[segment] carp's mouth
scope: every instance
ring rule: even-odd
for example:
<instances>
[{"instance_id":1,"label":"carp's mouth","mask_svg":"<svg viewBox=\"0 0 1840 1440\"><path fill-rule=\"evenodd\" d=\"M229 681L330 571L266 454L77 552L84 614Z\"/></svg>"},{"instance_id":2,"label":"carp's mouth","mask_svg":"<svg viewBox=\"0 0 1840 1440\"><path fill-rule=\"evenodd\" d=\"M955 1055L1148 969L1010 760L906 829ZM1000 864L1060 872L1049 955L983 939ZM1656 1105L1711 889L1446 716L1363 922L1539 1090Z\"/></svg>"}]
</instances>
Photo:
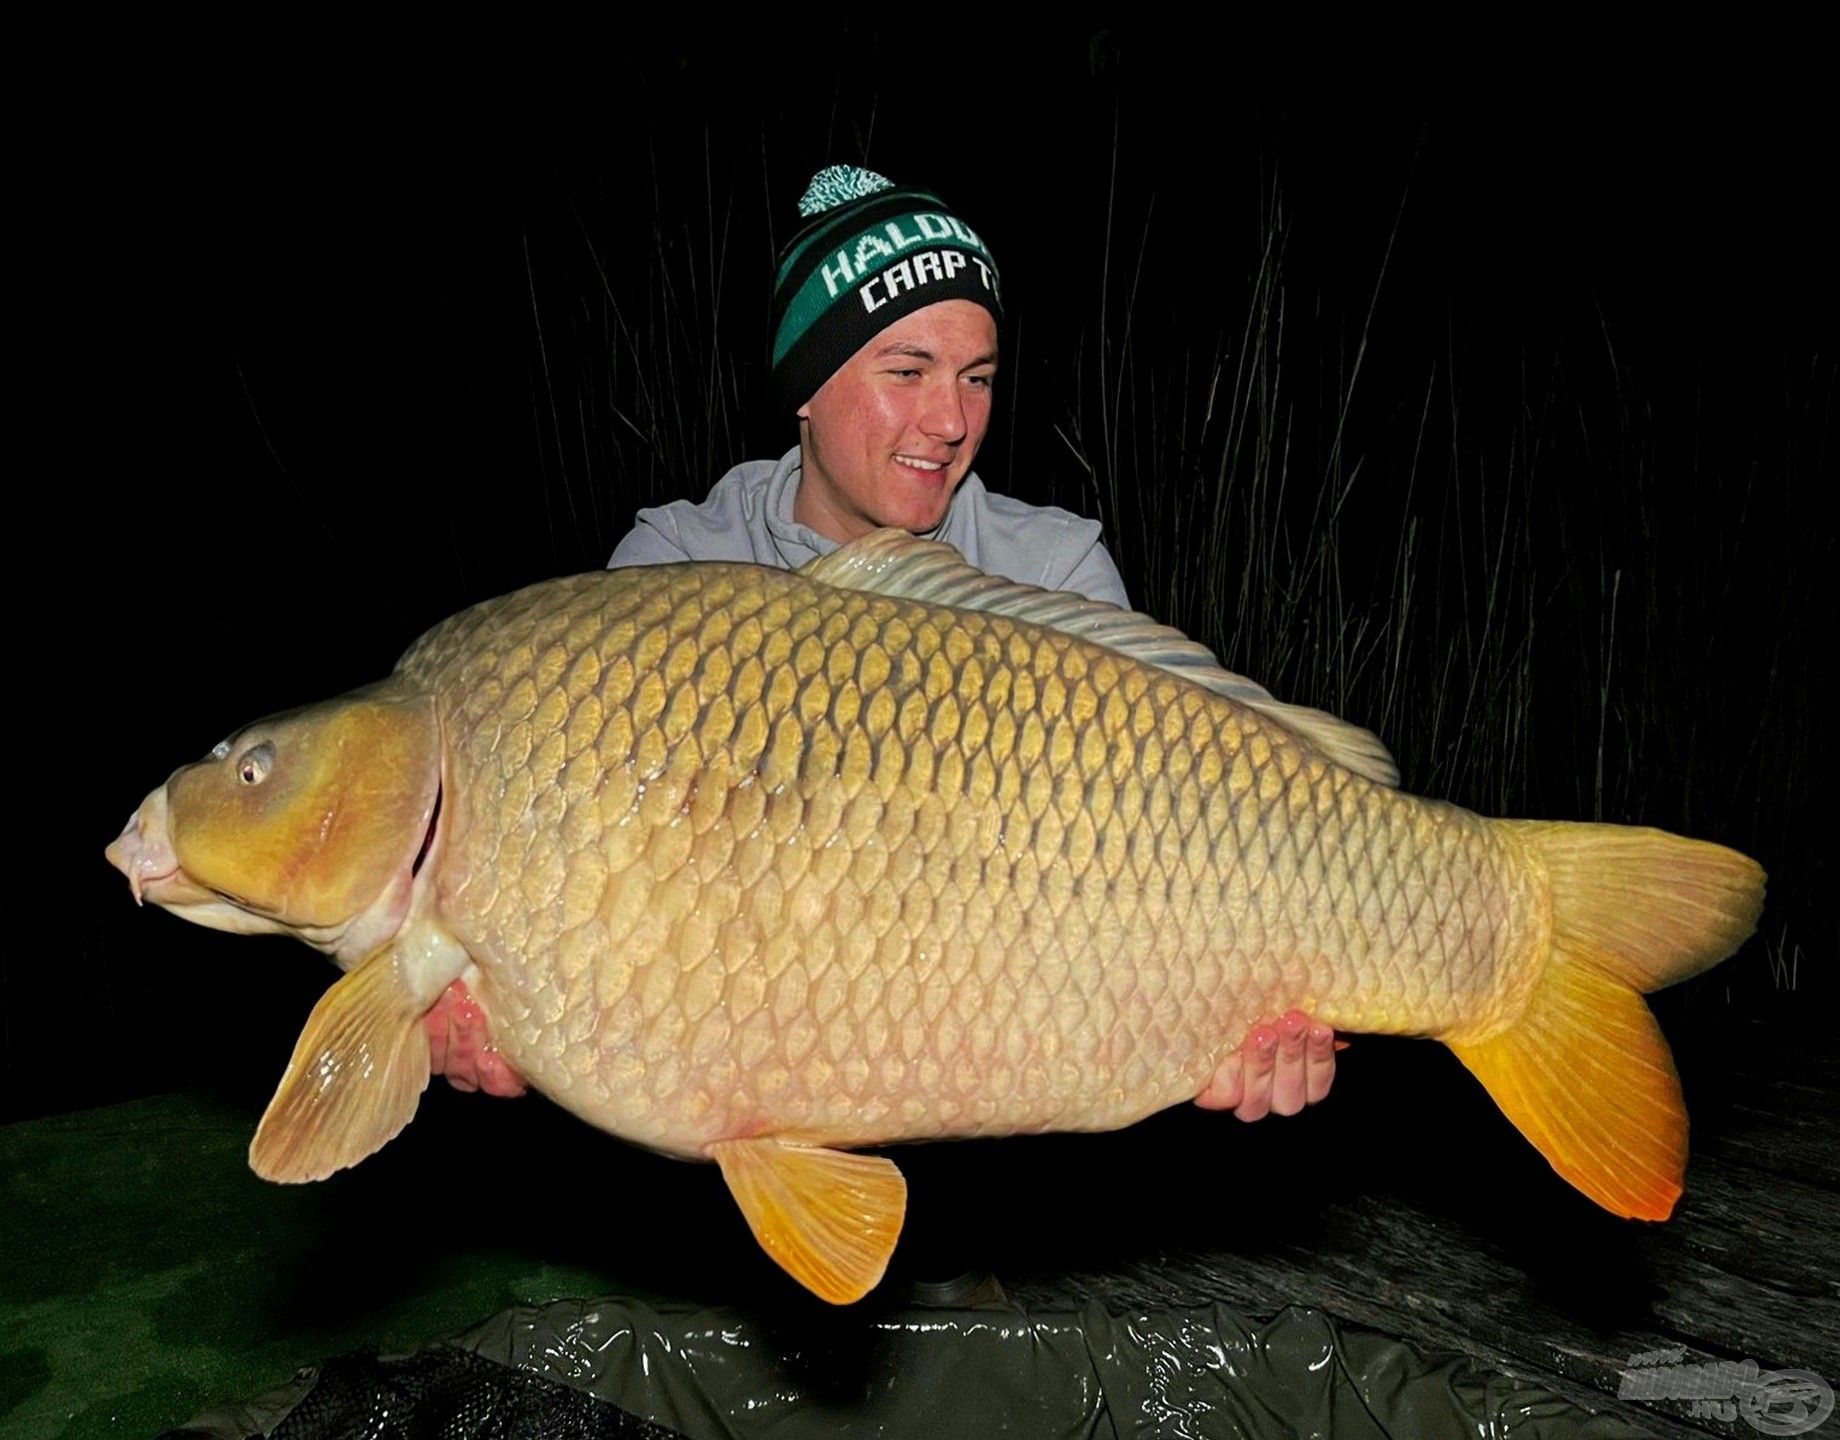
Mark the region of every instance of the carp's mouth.
<instances>
[{"instance_id":1,"label":"carp's mouth","mask_svg":"<svg viewBox=\"0 0 1840 1440\"><path fill-rule=\"evenodd\" d=\"M198 884L184 871L173 848L168 831L166 790L164 785L149 795L129 818L121 833L105 850L106 859L126 876L136 905L144 905L147 901L166 907L207 903L218 898L212 891Z\"/></svg>"},{"instance_id":2,"label":"carp's mouth","mask_svg":"<svg viewBox=\"0 0 1840 1440\"><path fill-rule=\"evenodd\" d=\"M150 902L204 927L241 934L273 933L287 928L255 905L236 896L224 894L200 884L185 871L174 852L167 829L165 787L153 793L131 817L120 836L106 848L107 859L127 877L136 905Z\"/></svg>"},{"instance_id":3,"label":"carp's mouth","mask_svg":"<svg viewBox=\"0 0 1840 1440\"><path fill-rule=\"evenodd\" d=\"M178 865L159 874L147 875L134 870L129 872L130 887L137 906L150 902L166 908L204 903L219 899L239 904L233 897L219 895L197 884Z\"/></svg>"}]
</instances>

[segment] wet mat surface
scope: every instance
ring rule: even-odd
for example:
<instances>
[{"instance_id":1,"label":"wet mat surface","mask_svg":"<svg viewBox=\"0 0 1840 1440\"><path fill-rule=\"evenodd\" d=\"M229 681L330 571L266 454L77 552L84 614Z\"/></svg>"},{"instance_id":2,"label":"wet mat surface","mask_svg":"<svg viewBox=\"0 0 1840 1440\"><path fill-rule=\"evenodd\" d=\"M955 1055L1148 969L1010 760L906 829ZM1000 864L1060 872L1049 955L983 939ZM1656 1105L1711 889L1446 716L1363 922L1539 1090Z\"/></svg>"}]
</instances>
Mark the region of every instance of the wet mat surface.
<instances>
[{"instance_id":1,"label":"wet mat surface","mask_svg":"<svg viewBox=\"0 0 1840 1440\"><path fill-rule=\"evenodd\" d=\"M201 1418L198 1434L235 1440L253 1432L288 1440L340 1437L477 1436L771 1436L778 1440L862 1434L905 1440L951 1435L1019 1435L1044 1440L1109 1440L1142 1435L1238 1440L1306 1435L1362 1440L1451 1436L1518 1437L1522 1440L1608 1440L1647 1433L1614 1416L1593 1415L1541 1389L1480 1372L1460 1356L1429 1364L1410 1347L1313 1312L1288 1310L1259 1325L1220 1307L1116 1317L1095 1306L1074 1314L1030 1315L1002 1305L957 1312L916 1310L802 1332L727 1310L681 1311L608 1300L514 1308L446 1346L393 1362L356 1357L333 1362L285 1396Z\"/></svg>"},{"instance_id":2,"label":"wet mat surface","mask_svg":"<svg viewBox=\"0 0 1840 1440\"><path fill-rule=\"evenodd\" d=\"M644 1420L612 1404L551 1380L501 1365L478 1355L445 1346L396 1361L351 1356L322 1367L307 1393L270 1432L274 1440L346 1440L354 1435L383 1440L413 1440L426 1436L476 1437L484 1440L674 1440L680 1433Z\"/></svg>"}]
</instances>

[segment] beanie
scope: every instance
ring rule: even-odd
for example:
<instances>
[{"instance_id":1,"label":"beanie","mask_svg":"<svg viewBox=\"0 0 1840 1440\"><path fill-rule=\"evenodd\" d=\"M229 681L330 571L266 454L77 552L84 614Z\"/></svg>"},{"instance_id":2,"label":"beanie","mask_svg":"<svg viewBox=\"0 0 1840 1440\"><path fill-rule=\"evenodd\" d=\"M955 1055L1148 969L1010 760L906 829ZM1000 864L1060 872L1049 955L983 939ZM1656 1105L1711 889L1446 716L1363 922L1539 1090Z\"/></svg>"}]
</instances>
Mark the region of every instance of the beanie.
<instances>
[{"instance_id":1,"label":"beanie","mask_svg":"<svg viewBox=\"0 0 1840 1440\"><path fill-rule=\"evenodd\" d=\"M781 252L776 270L772 314L772 373L777 400L789 410L803 406L857 350L889 325L915 311L943 300L964 299L984 306L998 322L1001 318L997 268L981 239L930 192L898 187L881 175L858 167L832 166L818 172L799 203L800 214L810 219Z\"/></svg>"}]
</instances>

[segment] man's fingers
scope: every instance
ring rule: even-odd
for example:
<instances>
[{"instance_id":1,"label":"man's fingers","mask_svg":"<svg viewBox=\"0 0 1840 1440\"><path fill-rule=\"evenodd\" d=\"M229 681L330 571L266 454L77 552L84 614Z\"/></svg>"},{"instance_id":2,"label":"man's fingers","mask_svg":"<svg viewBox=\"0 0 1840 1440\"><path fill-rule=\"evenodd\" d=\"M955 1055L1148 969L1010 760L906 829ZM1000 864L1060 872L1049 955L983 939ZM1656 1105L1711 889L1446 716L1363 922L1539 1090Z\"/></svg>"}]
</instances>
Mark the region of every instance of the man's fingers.
<instances>
[{"instance_id":1,"label":"man's fingers","mask_svg":"<svg viewBox=\"0 0 1840 1440\"><path fill-rule=\"evenodd\" d=\"M1309 1021L1300 1011L1292 1010L1277 1023L1278 1041L1271 1096L1271 1113L1289 1116L1300 1112L1306 1102L1306 1046Z\"/></svg>"},{"instance_id":2,"label":"man's fingers","mask_svg":"<svg viewBox=\"0 0 1840 1440\"><path fill-rule=\"evenodd\" d=\"M528 1087L516 1070L494 1048L486 1048L480 1052L477 1068L479 1087L492 1097L515 1098L526 1093Z\"/></svg>"},{"instance_id":3,"label":"man's fingers","mask_svg":"<svg viewBox=\"0 0 1840 1440\"><path fill-rule=\"evenodd\" d=\"M1314 1104L1324 1099L1330 1090L1335 1070L1335 1052L1338 1047L1332 1027L1317 1022L1309 1027L1305 1060L1305 1086L1307 1103Z\"/></svg>"},{"instance_id":4,"label":"man's fingers","mask_svg":"<svg viewBox=\"0 0 1840 1440\"><path fill-rule=\"evenodd\" d=\"M483 1087L493 1094L520 1094L524 1087L509 1066L500 1061L499 1067L509 1079L482 1078L481 1060L489 1041L489 1031L483 1011L462 980L456 980L443 992L424 1019L429 1042L431 1074L444 1074L454 1089L471 1093Z\"/></svg>"},{"instance_id":5,"label":"man's fingers","mask_svg":"<svg viewBox=\"0 0 1840 1440\"><path fill-rule=\"evenodd\" d=\"M1219 1064L1206 1089L1196 1098L1195 1103L1202 1108L1210 1110L1232 1110L1240 1104L1244 1093L1242 1052L1234 1051Z\"/></svg>"},{"instance_id":6,"label":"man's fingers","mask_svg":"<svg viewBox=\"0 0 1840 1440\"><path fill-rule=\"evenodd\" d=\"M1293 1115L1327 1097L1335 1072L1335 1051L1343 1046L1330 1026L1312 1020L1305 1012L1293 1009L1277 1021L1253 1027L1238 1050L1223 1058L1203 1091L1194 1100L1199 1107L1212 1110L1230 1109L1243 1121L1256 1121L1270 1114Z\"/></svg>"},{"instance_id":7,"label":"man's fingers","mask_svg":"<svg viewBox=\"0 0 1840 1440\"><path fill-rule=\"evenodd\" d=\"M1270 1112L1279 1041L1277 1028L1261 1024L1253 1029L1240 1049L1244 1064L1244 1094L1233 1112L1241 1121L1250 1122L1262 1119Z\"/></svg>"},{"instance_id":8,"label":"man's fingers","mask_svg":"<svg viewBox=\"0 0 1840 1440\"><path fill-rule=\"evenodd\" d=\"M425 1028L429 1042L431 1074L439 1074L445 1071L448 1034L448 1009L444 1003L439 1002L425 1017Z\"/></svg>"},{"instance_id":9,"label":"man's fingers","mask_svg":"<svg viewBox=\"0 0 1840 1440\"><path fill-rule=\"evenodd\" d=\"M480 1027L477 1023L477 1009L469 999L453 1006L450 1011L446 1077L455 1088L468 1093L479 1089L478 1070Z\"/></svg>"}]
</instances>

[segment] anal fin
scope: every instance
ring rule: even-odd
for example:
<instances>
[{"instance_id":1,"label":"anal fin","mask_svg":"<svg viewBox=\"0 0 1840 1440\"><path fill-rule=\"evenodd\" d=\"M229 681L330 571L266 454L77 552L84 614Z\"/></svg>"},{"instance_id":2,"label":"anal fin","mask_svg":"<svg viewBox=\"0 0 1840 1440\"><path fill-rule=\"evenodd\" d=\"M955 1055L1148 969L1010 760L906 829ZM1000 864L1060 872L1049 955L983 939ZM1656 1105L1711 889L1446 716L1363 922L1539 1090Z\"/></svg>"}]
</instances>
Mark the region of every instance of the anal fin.
<instances>
[{"instance_id":1,"label":"anal fin","mask_svg":"<svg viewBox=\"0 0 1840 1440\"><path fill-rule=\"evenodd\" d=\"M771 1257L806 1288L832 1304L849 1304L861 1298L881 1280L902 1228L907 1185L895 1163L883 1158L760 1138L717 1142L709 1148L756 1238Z\"/></svg>"},{"instance_id":2,"label":"anal fin","mask_svg":"<svg viewBox=\"0 0 1840 1440\"><path fill-rule=\"evenodd\" d=\"M429 1047L421 1017L427 1006L418 1002L393 948L385 948L333 984L313 1009L249 1149L250 1166L265 1179L289 1184L317 1180L363 1160L397 1135L413 1116L429 1077Z\"/></svg>"}]
</instances>

